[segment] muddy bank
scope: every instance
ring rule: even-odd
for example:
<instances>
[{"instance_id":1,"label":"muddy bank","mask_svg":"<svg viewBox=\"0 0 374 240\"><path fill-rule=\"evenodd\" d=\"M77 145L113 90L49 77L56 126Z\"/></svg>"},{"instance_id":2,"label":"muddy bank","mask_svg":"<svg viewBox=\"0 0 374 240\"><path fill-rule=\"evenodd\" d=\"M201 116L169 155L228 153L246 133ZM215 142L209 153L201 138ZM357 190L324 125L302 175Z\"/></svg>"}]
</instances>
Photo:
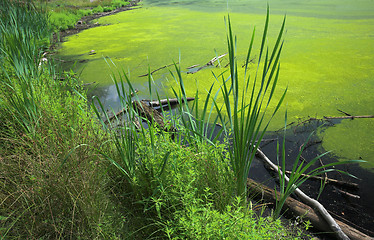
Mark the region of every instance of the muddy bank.
<instances>
[{"instance_id":1,"label":"muddy bank","mask_svg":"<svg viewBox=\"0 0 374 240\"><path fill-rule=\"evenodd\" d=\"M53 35L53 43L55 44L59 42L63 42L64 41L64 37L76 34L84 30L95 27L100 26L98 23L93 21L93 20L106 16L112 15L121 12L131 10L132 10L139 5L137 4L142 0L132 0L134 1L130 1L130 4L126 6L119 8L109 12L105 12L97 13L91 15L85 16L78 21L73 29L69 29L65 30Z\"/></svg>"}]
</instances>

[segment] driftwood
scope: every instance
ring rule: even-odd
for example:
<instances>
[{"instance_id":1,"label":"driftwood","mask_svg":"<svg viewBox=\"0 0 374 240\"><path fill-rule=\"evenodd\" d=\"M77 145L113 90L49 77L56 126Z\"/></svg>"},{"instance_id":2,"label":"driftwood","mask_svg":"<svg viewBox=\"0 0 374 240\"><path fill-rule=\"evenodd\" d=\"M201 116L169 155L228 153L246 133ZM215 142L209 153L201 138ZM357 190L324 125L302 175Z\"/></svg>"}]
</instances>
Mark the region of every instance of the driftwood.
<instances>
[{"instance_id":1,"label":"driftwood","mask_svg":"<svg viewBox=\"0 0 374 240\"><path fill-rule=\"evenodd\" d=\"M305 174L301 174L301 176L307 177L307 178L315 180L321 180L326 182L327 184L330 183L330 184L342 186L357 189L359 187L358 184L344 181L340 181L338 180L325 177L317 176L313 176ZM291 171L285 171L286 174L291 174Z\"/></svg>"},{"instance_id":2,"label":"driftwood","mask_svg":"<svg viewBox=\"0 0 374 240\"><path fill-rule=\"evenodd\" d=\"M352 194L348 192L342 190L335 187L334 186L334 191L338 192L339 193L345 197L353 198L358 199L360 199L360 196L358 195Z\"/></svg>"},{"instance_id":3,"label":"driftwood","mask_svg":"<svg viewBox=\"0 0 374 240\"><path fill-rule=\"evenodd\" d=\"M196 65L193 65L189 67L185 68L187 69L191 69L199 66L199 64L194 64Z\"/></svg>"},{"instance_id":4,"label":"driftwood","mask_svg":"<svg viewBox=\"0 0 374 240\"><path fill-rule=\"evenodd\" d=\"M134 101L133 104L135 111L136 111L143 117L147 119L151 122L155 122L161 129L164 129L165 125L163 120L163 116L159 112L155 110L151 107L144 101Z\"/></svg>"},{"instance_id":5,"label":"driftwood","mask_svg":"<svg viewBox=\"0 0 374 240\"><path fill-rule=\"evenodd\" d=\"M223 54L219 56L213 58L207 63L203 66L199 68L196 70L187 72L187 74L193 74L209 66L213 66L214 62L215 62L219 59L227 55L227 53ZM190 69L194 67L189 67L189 69Z\"/></svg>"},{"instance_id":6,"label":"driftwood","mask_svg":"<svg viewBox=\"0 0 374 240\"><path fill-rule=\"evenodd\" d=\"M84 87L89 86L96 83L95 81L93 82L85 83L80 86Z\"/></svg>"},{"instance_id":7,"label":"driftwood","mask_svg":"<svg viewBox=\"0 0 374 240\"><path fill-rule=\"evenodd\" d=\"M158 107L164 105L168 105L169 102L171 106L179 104L179 102L177 98L172 98L170 99L163 99L154 101L144 100L142 100L148 102L151 107ZM192 97L189 97L185 100L190 101L192 101L196 99ZM184 98L182 98L182 103L184 102Z\"/></svg>"},{"instance_id":8,"label":"driftwood","mask_svg":"<svg viewBox=\"0 0 374 240\"><path fill-rule=\"evenodd\" d=\"M314 199L313 199L308 196L298 188L296 188L294 192L302 201L313 207L313 208L318 210L318 211L323 217L330 228L336 235L338 239L348 240L349 239L345 233L341 230L341 228L331 216L324 207L324 206ZM270 167L274 169L276 172L280 172L282 175L282 172L276 165L271 162L263 152L259 149L258 149L256 153L256 156L262 160L265 164L270 165ZM285 175L285 179L288 183L289 179L286 175Z\"/></svg>"},{"instance_id":9,"label":"driftwood","mask_svg":"<svg viewBox=\"0 0 374 240\"><path fill-rule=\"evenodd\" d=\"M173 126L169 126L165 125L163 117L161 113L160 113L156 110L148 105L147 102L143 101L134 101L133 104L135 111L137 111L142 117L146 118L149 122L154 123L158 126L161 130L169 132L176 132L176 130Z\"/></svg>"},{"instance_id":10,"label":"driftwood","mask_svg":"<svg viewBox=\"0 0 374 240\"><path fill-rule=\"evenodd\" d=\"M330 120L331 119L348 119L363 118L374 118L374 115L364 115L360 116L344 116L332 117L328 117L324 116L324 119Z\"/></svg>"},{"instance_id":11,"label":"driftwood","mask_svg":"<svg viewBox=\"0 0 374 240\"><path fill-rule=\"evenodd\" d=\"M137 77L145 77L149 75L151 75L156 72L167 67L173 66L174 65L179 63L177 62L178 63L173 64L175 63L167 65L166 65L156 69L149 73L144 74Z\"/></svg>"},{"instance_id":12,"label":"driftwood","mask_svg":"<svg viewBox=\"0 0 374 240\"><path fill-rule=\"evenodd\" d=\"M284 210L286 214L291 214L294 216L302 216L304 220L309 220L314 228L320 231L325 232L331 232L331 230L325 219L319 213L309 206L290 197L289 196L285 202L283 210ZM247 184L249 192L254 199L259 200L264 200L267 202L276 203L276 198L278 199L280 198L279 193L275 194L274 190L252 180L248 178ZM334 220L339 224L341 228L347 235L350 239L355 240L373 240L373 238L344 223L338 220Z\"/></svg>"}]
</instances>

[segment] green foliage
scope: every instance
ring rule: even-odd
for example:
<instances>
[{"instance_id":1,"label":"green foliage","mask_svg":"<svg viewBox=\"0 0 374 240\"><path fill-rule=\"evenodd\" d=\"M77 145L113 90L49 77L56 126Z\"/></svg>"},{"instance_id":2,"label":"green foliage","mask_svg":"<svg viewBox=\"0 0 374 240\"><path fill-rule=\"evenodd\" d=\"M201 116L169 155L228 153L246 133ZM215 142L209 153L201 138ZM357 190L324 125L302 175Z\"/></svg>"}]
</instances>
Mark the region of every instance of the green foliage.
<instances>
[{"instance_id":1,"label":"green foliage","mask_svg":"<svg viewBox=\"0 0 374 240\"><path fill-rule=\"evenodd\" d=\"M244 197L246 193L246 183L251 165L259 144L271 120L276 113L284 99L287 90L279 98L269 120L265 121L268 106L273 100L274 94L277 84L279 74L280 56L283 44L282 38L285 24L285 18L272 51L265 47L269 18L269 11L268 9L258 60L258 64L256 74L252 76L246 72L241 81L238 75L236 55L236 38L232 33L230 18L228 18L228 31L227 38L230 67L229 76L225 78L225 72L218 76L215 76L216 80L222 84L219 92L213 95L212 90L215 84L213 83L204 102L202 103L204 107L200 113L199 104L198 91L196 94L194 103L191 108L188 104L184 84L180 69L175 65L176 74L171 73L176 81L179 83L180 89L176 90L173 89L175 97L181 102L179 109L181 124L190 131L185 138L189 144L207 141L215 144L221 135L229 139L229 154L230 164L235 174L237 186L237 195ZM252 51L255 31L253 31L246 60L246 70ZM218 122L222 127L221 131L214 137L213 131L209 131L210 126L215 126ZM223 106L218 106L216 99L220 96L224 101ZM213 119L213 115L218 116ZM239 88L243 85L243 89Z\"/></svg>"},{"instance_id":2,"label":"green foliage","mask_svg":"<svg viewBox=\"0 0 374 240\"><path fill-rule=\"evenodd\" d=\"M92 13L99 13L104 11L103 7L100 5L98 6L97 7L92 9Z\"/></svg>"},{"instance_id":3,"label":"green foliage","mask_svg":"<svg viewBox=\"0 0 374 240\"><path fill-rule=\"evenodd\" d=\"M253 211L243 205L244 200L238 195L238 167L233 165L233 150L228 147L233 133L239 133L235 121L242 122L247 115L230 117L233 121L225 122L221 112L213 123L221 121L226 141L221 143L208 132L213 109L219 109L211 90L204 104L203 114L198 112L198 92L195 105L191 107L187 104L181 73L178 67L175 78L180 84L180 89L174 90L181 103L180 114L172 114L164 120L167 129L177 128L179 132L167 132L155 123L138 113L133 104L133 100L139 101L130 81L124 71L112 75L122 106L126 111L123 121L116 117L114 122L105 123L98 108L104 109L100 101L93 101L98 107L89 108L80 81L73 72L63 72L61 77L53 64L44 63L41 53L46 43L45 39L50 33L49 27L46 13L29 11L21 5L14 5L8 0L9 13L1 12L1 48L2 71L0 75L0 171L3 175L0 179L0 237L8 239L19 238L58 239L117 239L174 238L179 239L202 238L257 239L290 238L277 221L255 215ZM226 80L222 84L222 93L229 102L229 92L238 92L234 61L231 70L232 88L227 91ZM278 63L278 57L270 57L264 71L272 76ZM246 112L244 103L234 100L236 112ZM134 124L135 118L147 124L147 128ZM229 48L233 49L231 27L229 27ZM152 80L149 76L149 91L152 99ZM99 123L93 118L94 110L99 118ZM17 55L16 47L22 53L25 57ZM234 53L230 51L230 59L235 60ZM26 19L21 26L17 24L21 19ZM269 86L270 76L268 81L261 80ZM104 111L104 119L109 119Z\"/></svg>"},{"instance_id":4,"label":"green foliage","mask_svg":"<svg viewBox=\"0 0 374 240\"><path fill-rule=\"evenodd\" d=\"M74 28L74 27L76 23L83 15L81 17L81 14L87 14L90 12L86 11L82 11L77 14L79 15L65 11L63 12L51 12L50 15L50 23L52 28L61 31Z\"/></svg>"},{"instance_id":5,"label":"green foliage","mask_svg":"<svg viewBox=\"0 0 374 240\"><path fill-rule=\"evenodd\" d=\"M4 77L0 79L1 88L3 95L9 108L12 108L11 114L14 115L16 121L29 132L35 132L35 127L38 123L40 116L40 110L38 104L39 100L39 96L35 95L35 87L41 84L40 79L44 70L41 66L43 63L43 52L48 46L47 40L50 35L50 29L48 26L48 17L46 13L36 9L32 3L26 4L27 5L7 0L1 2L1 8L5 10L0 12L0 46L1 66ZM3 67L8 64L12 69Z\"/></svg>"},{"instance_id":6,"label":"green foliage","mask_svg":"<svg viewBox=\"0 0 374 240\"><path fill-rule=\"evenodd\" d=\"M244 88L240 89L236 58L236 37L234 37L232 32L230 18L228 18L228 36L227 36L230 66L230 75L226 80L222 75L222 94L224 98L224 106L222 111L216 104L216 109L222 120L224 115L228 117L228 123L222 122L233 142L230 146L230 159L232 167L237 179L237 196L245 196L246 192L246 184L252 162L260 142L273 116L275 115L285 96L286 90L277 102L277 106L273 112L269 121L264 123L264 119L267 108L272 100L277 83L279 74L279 59L283 44L281 42L285 24L285 18L284 20L276 42L270 56L267 48L265 49L265 44L269 20L269 8L267 13L258 62L258 67L255 76L248 75L243 76ZM250 58L253 45L254 33L253 32L246 60L246 66ZM260 64L263 59L262 69L260 71ZM258 71L262 72L262 75L257 76ZM265 53L265 59L262 58ZM231 82L228 86L227 82ZM247 97L249 95L249 103Z\"/></svg>"},{"instance_id":7,"label":"green foliage","mask_svg":"<svg viewBox=\"0 0 374 240\"><path fill-rule=\"evenodd\" d=\"M165 231L170 239L256 239L298 239L299 236L293 236L286 232L280 221L274 221L270 218L258 218L251 209L245 208L242 207L242 201L240 198L236 198L232 205L228 205L225 210L226 211L221 212L214 209L209 201L210 197L209 194L205 196L206 200L200 200L198 203L194 197L193 197L188 201L185 207L185 211L176 211L174 221L168 221L165 225Z\"/></svg>"},{"instance_id":8,"label":"green foliage","mask_svg":"<svg viewBox=\"0 0 374 240\"><path fill-rule=\"evenodd\" d=\"M87 16L92 14L92 10L90 9L79 9L77 13L80 18L84 16Z\"/></svg>"},{"instance_id":9,"label":"green foliage","mask_svg":"<svg viewBox=\"0 0 374 240\"><path fill-rule=\"evenodd\" d=\"M120 0L112 0L111 5L112 7L117 8L123 7L129 5L129 2L128 1Z\"/></svg>"},{"instance_id":10,"label":"green foliage","mask_svg":"<svg viewBox=\"0 0 374 240\"><path fill-rule=\"evenodd\" d=\"M26 238L31 235L37 238L78 238L84 236L84 238L93 238L101 235L105 228L110 225L106 216L109 205L107 194L104 190L105 179L103 179L106 166L102 164L95 151L91 150L87 145L94 147L104 140L95 133L100 130L91 117L83 99L76 94L71 93L72 87L76 88L78 82L74 79L69 79L61 84L55 81L47 75L42 78L45 85L36 85L33 93L38 96L38 105L39 113L38 124L34 129L33 134L29 134L15 119L12 107L9 107L7 98L2 100L6 103L1 108L1 121L4 125L1 132L0 171L2 172L0 198L5 200L0 203L0 216L7 216L6 221L0 221L0 236L9 239L16 237ZM68 152L75 148L77 149L66 158Z\"/></svg>"},{"instance_id":11,"label":"green foliage","mask_svg":"<svg viewBox=\"0 0 374 240\"><path fill-rule=\"evenodd\" d=\"M106 6L103 8L103 12L109 12L114 10L115 8L116 7Z\"/></svg>"}]
</instances>

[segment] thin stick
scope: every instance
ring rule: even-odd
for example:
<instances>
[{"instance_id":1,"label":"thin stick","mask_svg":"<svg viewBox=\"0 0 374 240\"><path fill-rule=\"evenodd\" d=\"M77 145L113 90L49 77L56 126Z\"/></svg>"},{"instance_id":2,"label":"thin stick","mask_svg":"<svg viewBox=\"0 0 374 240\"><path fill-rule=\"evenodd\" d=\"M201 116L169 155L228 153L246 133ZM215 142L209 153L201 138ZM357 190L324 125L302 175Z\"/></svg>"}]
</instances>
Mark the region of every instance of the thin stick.
<instances>
[{"instance_id":1,"label":"thin stick","mask_svg":"<svg viewBox=\"0 0 374 240\"><path fill-rule=\"evenodd\" d=\"M358 187L359 189L359 185L355 183L352 183L329 178L327 176L323 177L317 176L313 176L306 174L301 174L301 176L316 180L323 180L327 182L325 183L330 183L336 185L344 186L357 189ZM293 172L289 171L285 171L286 174L290 174Z\"/></svg>"},{"instance_id":2,"label":"thin stick","mask_svg":"<svg viewBox=\"0 0 374 240\"><path fill-rule=\"evenodd\" d=\"M324 116L324 119L348 119L363 118L374 118L374 115L364 115L360 116L346 116L332 117L328 117Z\"/></svg>"},{"instance_id":3,"label":"thin stick","mask_svg":"<svg viewBox=\"0 0 374 240\"><path fill-rule=\"evenodd\" d=\"M153 75L152 74L158 71L167 67L174 66L172 65L179 64L179 62L176 63L174 64L175 63L167 65L166 65L152 71L152 72L138 76L139 77L144 77L149 75L149 74Z\"/></svg>"}]
</instances>

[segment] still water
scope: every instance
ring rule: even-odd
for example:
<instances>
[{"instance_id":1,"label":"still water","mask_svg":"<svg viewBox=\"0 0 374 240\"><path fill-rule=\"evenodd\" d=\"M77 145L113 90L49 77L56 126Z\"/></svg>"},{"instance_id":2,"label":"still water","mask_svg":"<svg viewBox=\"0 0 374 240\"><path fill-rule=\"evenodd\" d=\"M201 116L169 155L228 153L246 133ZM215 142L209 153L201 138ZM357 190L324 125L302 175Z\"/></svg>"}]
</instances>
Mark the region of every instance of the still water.
<instances>
[{"instance_id":1,"label":"still water","mask_svg":"<svg viewBox=\"0 0 374 240\"><path fill-rule=\"evenodd\" d=\"M139 76L153 70L178 61L182 70L194 64L204 65L213 57L227 52L225 17L229 13L237 40L238 66L244 61L251 33L256 27L255 50L259 49L261 36L265 20L267 1L270 7L270 23L268 44L273 46L284 16L287 15L286 26L285 43L281 59L281 70L277 96L288 86L288 91L284 106L272 123L271 130L280 129L284 124L284 113L286 108L288 113L288 122L304 120L310 117L341 116L339 109L352 115L374 115L374 0L236 0L182 0L178 1L162 0L156 1L146 0L141 3L141 8L102 18L97 20L102 26L86 30L76 35L68 37L62 45L60 56L66 60L73 59L79 61L76 67L85 82L95 82L99 84L91 93L99 96L106 106L118 107L118 98L110 76L111 70L127 72L135 88L139 89L140 98L148 98L148 78ZM332 152L340 159L363 159L369 162L363 166L374 170L374 119L344 120L320 133L323 148ZM193 96L197 88L202 95L215 80L212 73L219 74L228 60L223 58L221 64L222 68L208 68L193 74L182 73L189 96ZM161 96L173 96L169 88L176 85L167 67L154 73L153 78L159 89ZM106 64L112 61L116 66L117 70L111 65ZM95 51L95 55L89 55L91 50Z\"/></svg>"}]
</instances>

